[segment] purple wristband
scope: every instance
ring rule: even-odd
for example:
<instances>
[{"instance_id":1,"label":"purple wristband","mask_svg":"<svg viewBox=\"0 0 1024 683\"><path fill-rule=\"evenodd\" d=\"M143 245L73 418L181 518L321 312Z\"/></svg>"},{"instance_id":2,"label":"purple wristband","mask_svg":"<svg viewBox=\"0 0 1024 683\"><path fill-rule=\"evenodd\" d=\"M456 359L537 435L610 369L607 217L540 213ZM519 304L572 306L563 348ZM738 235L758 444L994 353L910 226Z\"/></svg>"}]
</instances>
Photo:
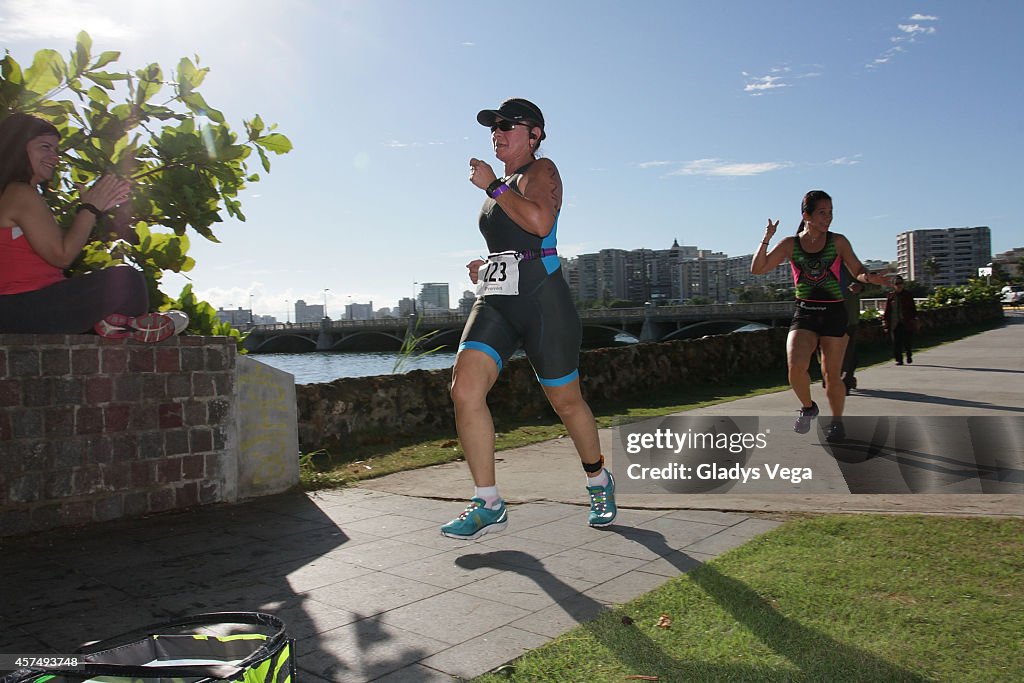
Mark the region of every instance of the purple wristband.
<instances>
[{"instance_id":1,"label":"purple wristband","mask_svg":"<svg viewBox=\"0 0 1024 683\"><path fill-rule=\"evenodd\" d=\"M510 189L506 183L502 183L492 192L488 193L492 199L496 199L502 194Z\"/></svg>"}]
</instances>

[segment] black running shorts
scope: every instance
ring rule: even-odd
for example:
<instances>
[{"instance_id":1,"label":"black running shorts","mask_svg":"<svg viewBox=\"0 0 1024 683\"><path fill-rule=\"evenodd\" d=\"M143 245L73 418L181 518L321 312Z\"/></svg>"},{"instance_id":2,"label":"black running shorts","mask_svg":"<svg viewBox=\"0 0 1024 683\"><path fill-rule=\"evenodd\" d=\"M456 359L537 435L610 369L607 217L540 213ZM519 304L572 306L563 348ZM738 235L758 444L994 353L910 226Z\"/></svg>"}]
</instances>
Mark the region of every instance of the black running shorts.
<instances>
[{"instance_id":1,"label":"black running shorts","mask_svg":"<svg viewBox=\"0 0 1024 683\"><path fill-rule=\"evenodd\" d=\"M847 332L848 317L844 301L830 302L817 302L797 300L795 312L791 323L790 330L806 330L814 332L820 336L835 337L843 337Z\"/></svg>"}]
</instances>

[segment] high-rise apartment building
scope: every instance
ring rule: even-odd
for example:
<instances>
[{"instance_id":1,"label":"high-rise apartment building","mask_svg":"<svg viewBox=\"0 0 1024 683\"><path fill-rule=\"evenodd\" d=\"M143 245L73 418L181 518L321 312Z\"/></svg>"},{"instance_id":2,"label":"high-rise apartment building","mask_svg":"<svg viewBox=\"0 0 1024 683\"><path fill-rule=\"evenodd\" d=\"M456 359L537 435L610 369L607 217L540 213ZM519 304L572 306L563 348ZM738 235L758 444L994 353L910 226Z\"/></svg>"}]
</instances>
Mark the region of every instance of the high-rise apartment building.
<instances>
[{"instance_id":1,"label":"high-rise apartment building","mask_svg":"<svg viewBox=\"0 0 1024 683\"><path fill-rule=\"evenodd\" d=\"M346 305L346 311L345 318L349 320L361 320L365 321L374 319L374 313L372 301L367 304L352 303Z\"/></svg>"},{"instance_id":2,"label":"high-rise apartment building","mask_svg":"<svg viewBox=\"0 0 1024 683\"><path fill-rule=\"evenodd\" d=\"M319 304L315 305L307 305L304 300L297 300L294 305L295 311L295 323L318 323L324 316L324 306Z\"/></svg>"},{"instance_id":3,"label":"high-rise apartment building","mask_svg":"<svg viewBox=\"0 0 1024 683\"><path fill-rule=\"evenodd\" d=\"M432 312L449 312L449 283L422 283L420 291L417 300L424 314Z\"/></svg>"},{"instance_id":4,"label":"high-rise apartment building","mask_svg":"<svg viewBox=\"0 0 1024 683\"><path fill-rule=\"evenodd\" d=\"M957 285L965 284L969 279L978 277L978 268L986 266L992 261L990 228L986 226L976 227L912 230L897 235L897 255L898 271L904 278L923 283L928 286Z\"/></svg>"}]
</instances>

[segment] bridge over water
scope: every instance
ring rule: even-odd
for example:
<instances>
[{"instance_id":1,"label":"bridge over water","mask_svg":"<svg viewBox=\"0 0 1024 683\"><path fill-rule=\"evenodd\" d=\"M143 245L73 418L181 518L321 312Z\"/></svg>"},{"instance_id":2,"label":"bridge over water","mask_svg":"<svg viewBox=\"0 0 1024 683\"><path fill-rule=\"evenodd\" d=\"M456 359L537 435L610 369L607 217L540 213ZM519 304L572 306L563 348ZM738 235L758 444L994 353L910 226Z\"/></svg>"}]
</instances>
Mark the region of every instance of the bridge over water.
<instances>
[{"instance_id":1,"label":"bridge over water","mask_svg":"<svg viewBox=\"0 0 1024 683\"><path fill-rule=\"evenodd\" d=\"M595 309L580 312L583 328L583 346L591 348L614 345L616 336L625 334L641 341L664 341L727 333L752 324L773 326L790 321L793 310L793 302L762 302L741 304L716 304L701 306L648 306L633 308ZM458 344L467 316L461 314L425 315L363 321L322 319L319 323L290 323L253 326L243 345L252 353L326 351L398 351L408 336L417 337L432 333L427 345L432 348L440 345L453 350Z\"/></svg>"}]
</instances>

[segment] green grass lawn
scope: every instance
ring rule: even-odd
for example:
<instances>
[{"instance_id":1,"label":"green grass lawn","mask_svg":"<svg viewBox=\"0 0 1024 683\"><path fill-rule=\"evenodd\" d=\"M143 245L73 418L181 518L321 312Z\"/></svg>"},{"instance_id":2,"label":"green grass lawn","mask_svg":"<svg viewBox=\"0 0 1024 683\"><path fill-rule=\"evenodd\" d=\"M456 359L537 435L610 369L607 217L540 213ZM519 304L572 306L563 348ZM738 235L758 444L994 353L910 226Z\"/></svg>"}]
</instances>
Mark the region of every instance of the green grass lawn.
<instances>
[{"instance_id":1,"label":"green grass lawn","mask_svg":"<svg viewBox=\"0 0 1024 683\"><path fill-rule=\"evenodd\" d=\"M1024 679L1024 520L906 516L843 515L796 519L668 582L660 588L572 630L496 673L475 679L478 683L658 680L664 682L818 681L831 683L846 682L943 681L997 683ZM671 621L667 629L657 625L663 614Z\"/></svg>"}]
</instances>

